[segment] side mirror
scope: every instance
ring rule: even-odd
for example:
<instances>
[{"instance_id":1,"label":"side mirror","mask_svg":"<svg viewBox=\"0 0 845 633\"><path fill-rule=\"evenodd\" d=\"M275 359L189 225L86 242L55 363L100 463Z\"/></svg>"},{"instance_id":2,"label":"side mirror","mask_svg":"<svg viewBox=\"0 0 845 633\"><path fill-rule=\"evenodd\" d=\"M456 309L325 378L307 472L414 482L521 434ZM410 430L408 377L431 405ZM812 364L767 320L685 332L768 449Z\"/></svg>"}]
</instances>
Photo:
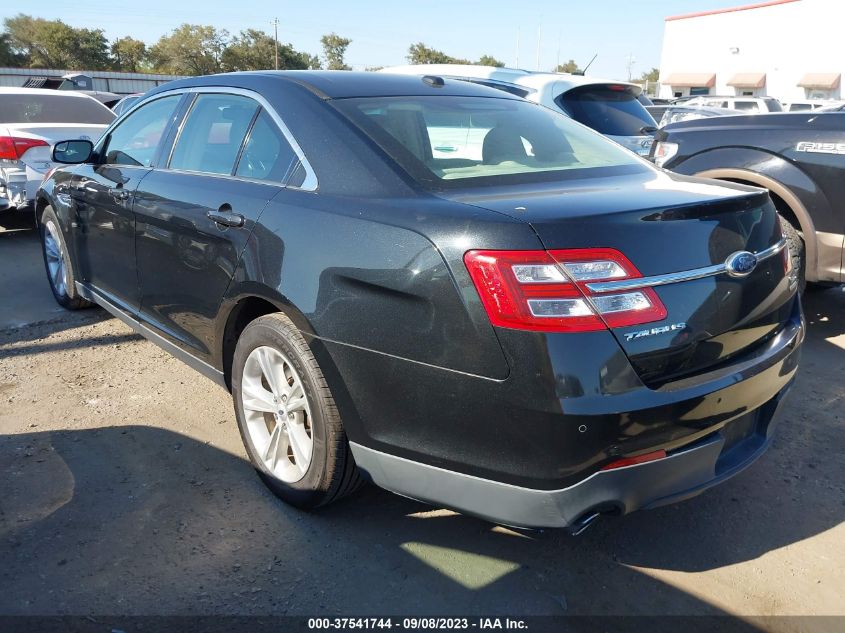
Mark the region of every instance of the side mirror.
<instances>
[{"instance_id":1,"label":"side mirror","mask_svg":"<svg viewBox=\"0 0 845 633\"><path fill-rule=\"evenodd\" d=\"M52 153L52 161L65 164L79 164L87 162L91 157L93 153L93 143L88 140L83 140L72 140L60 141L53 146Z\"/></svg>"}]
</instances>

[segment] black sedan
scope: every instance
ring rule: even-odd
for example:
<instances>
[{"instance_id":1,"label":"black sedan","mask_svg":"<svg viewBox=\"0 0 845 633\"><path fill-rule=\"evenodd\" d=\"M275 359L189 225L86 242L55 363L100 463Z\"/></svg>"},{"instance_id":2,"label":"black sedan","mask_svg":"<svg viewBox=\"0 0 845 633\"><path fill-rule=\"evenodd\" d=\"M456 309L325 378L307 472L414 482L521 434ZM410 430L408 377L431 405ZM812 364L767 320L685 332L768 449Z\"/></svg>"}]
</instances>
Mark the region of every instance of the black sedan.
<instances>
[{"instance_id":1,"label":"black sedan","mask_svg":"<svg viewBox=\"0 0 845 633\"><path fill-rule=\"evenodd\" d=\"M443 78L343 72L258 72L193 78L170 83L150 92L97 142L69 141L54 146L54 158L67 164L47 177L36 199L46 266L56 300L71 310L96 303L232 392L236 417L249 457L266 483L284 500L311 509L344 496L365 479L401 494L515 526L584 526L601 513L622 513L689 497L738 472L765 451L796 369L805 328L778 216L765 191L665 173L570 119L497 90Z\"/></svg>"}]
</instances>

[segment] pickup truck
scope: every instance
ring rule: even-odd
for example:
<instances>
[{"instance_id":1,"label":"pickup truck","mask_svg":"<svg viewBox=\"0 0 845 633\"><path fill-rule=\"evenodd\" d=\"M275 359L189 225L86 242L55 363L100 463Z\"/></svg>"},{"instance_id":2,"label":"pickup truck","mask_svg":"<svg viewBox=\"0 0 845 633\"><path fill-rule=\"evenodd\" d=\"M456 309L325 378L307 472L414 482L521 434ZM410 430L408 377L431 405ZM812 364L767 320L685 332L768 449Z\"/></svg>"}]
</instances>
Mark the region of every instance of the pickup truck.
<instances>
[{"instance_id":1,"label":"pickup truck","mask_svg":"<svg viewBox=\"0 0 845 633\"><path fill-rule=\"evenodd\" d=\"M766 188L781 216L801 288L808 282L829 285L843 282L843 247L845 243L845 106L809 112L716 117L675 123L658 131L650 156L658 166L682 174L723 180Z\"/></svg>"}]
</instances>

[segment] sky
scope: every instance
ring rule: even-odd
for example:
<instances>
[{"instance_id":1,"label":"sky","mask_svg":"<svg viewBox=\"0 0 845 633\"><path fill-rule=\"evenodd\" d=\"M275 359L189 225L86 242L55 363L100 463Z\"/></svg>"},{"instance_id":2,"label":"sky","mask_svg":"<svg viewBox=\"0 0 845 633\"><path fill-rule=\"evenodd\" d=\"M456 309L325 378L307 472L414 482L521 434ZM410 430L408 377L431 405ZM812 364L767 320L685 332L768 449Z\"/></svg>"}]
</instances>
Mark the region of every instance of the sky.
<instances>
[{"instance_id":1,"label":"sky","mask_svg":"<svg viewBox=\"0 0 845 633\"><path fill-rule=\"evenodd\" d=\"M357 70L367 67L404 64L409 45L418 41L454 56L474 60L487 53L511 66L537 70L539 34L539 70L549 70L572 57L582 67L598 54L588 74L616 79L627 79L629 58L634 79L660 63L664 17L746 4L753 0L428 0L419 2L378 0L263 1L259 0L111 0L102 3L85 0L48 0L36 3L18 3L11 0L0 0L0 19L22 12L47 19L59 19L75 27L102 28L109 40L128 35L152 43L182 23L209 24L233 33L250 27L273 33L272 18L279 18L279 39L312 54L320 53L320 36L333 31L352 40L345 60Z\"/></svg>"}]
</instances>

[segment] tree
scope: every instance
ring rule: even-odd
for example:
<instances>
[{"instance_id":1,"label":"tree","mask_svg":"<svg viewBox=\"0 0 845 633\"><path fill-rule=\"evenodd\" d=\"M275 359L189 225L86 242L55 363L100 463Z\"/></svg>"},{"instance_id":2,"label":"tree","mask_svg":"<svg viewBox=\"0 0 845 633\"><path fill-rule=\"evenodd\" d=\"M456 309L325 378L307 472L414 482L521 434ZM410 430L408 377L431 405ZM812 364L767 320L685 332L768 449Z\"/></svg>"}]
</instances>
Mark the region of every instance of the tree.
<instances>
[{"instance_id":1,"label":"tree","mask_svg":"<svg viewBox=\"0 0 845 633\"><path fill-rule=\"evenodd\" d=\"M506 65L501 61L492 56L488 55L484 55L478 60L477 64L480 65L498 67L503 67Z\"/></svg>"},{"instance_id":2,"label":"tree","mask_svg":"<svg viewBox=\"0 0 845 633\"><path fill-rule=\"evenodd\" d=\"M59 20L47 20L22 14L5 19L6 41L11 51L24 65L34 68L55 68L100 70L108 68L110 64L108 44L102 29L73 28Z\"/></svg>"},{"instance_id":3,"label":"tree","mask_svg":"<svg viewBox=\"0 0 845 633\"><path fill-rule=\"evenodd\" d=\"M234 37L222 53L221 66L224 71L241 71L273 69L275 62L274 51L275 41L273 37L265 32L254 29L247 29ZM279 69L308 69L313 67L315 57L307 53L296 51L291 44L279 44L278 49Z\"/></svg>"},{"instance_id":4,"label":"tree","mask_svg":"<svg viewBox=\"0 0 845 633\"><path fill-rule=\"evenodd\" d=\"M323 49L323 56L326 62L326 68L330 70L351 70L350 66L346 65L344 58L347 47L352 43L351 39L342 37L333 32L320 38Z\"/></svg>"},{"instance_id":5,"label":"tree","mask_svg":"<svg viewBox=\"0 0 845 633\"><path fill-rule=\"evenodd\" d=\"M19 54L14 51L9 41L9 33L2 33L0 36L0 66L7 67L19 67L28 65L25 56Z\"/></svg>"},{"instance_id":6,"label":"tree","mask_svg":"<svg viewBox=\"0 0 845 633\"><path fill-rule=\"evenodd\" d=\"M118 39L113 42L110 49L113 61L112 64L115 70L125 72L138 72L145 69L148 55L146 45L143 41L128 36Z\"/></svg>"},{"instance_id":7,"label":"tree","mask_svg":"<svg viewBox=\"0 0 845 633\"><path fill-rule=\"evenodd\" d=\"M642 82L657 83L659 80L659 68L653 68L649 71L643 72L640 78L641 83Z\"/></svg>"},{"instance_id":8,"label":"tree","mask_svg":"<svg viewBox=\"0 0 845 633\"><path fill-rule=\"evenodd\" d=\"M430 48L421 42L410 45L407 58L410 64L469 64L469 60L455 58L435 49Z\"/></svg>"},{"instance_id":9,"label":"tree","mask_svg":"<svg viewBox=\"0 0 845 633\"><path fill-rule=\"evenodd\" d=\"M582 72L577 63L571 58L569 61L563 64L559 64L555 69L555 72L567 73L572 74Z\"/></svg>"},{"instance_id":10,"label":"tree","mask_svg":"<svg viewBox=\"0 0 845 633\"><path fill-rule=\"evenodd\" d=\"M183 24L168 35L163 36L149 49L149 56L156 70L172 74L203 75L217 73L223 69L222 58L228 42L229 34L225 29L218 30L212 26Z\"/></svg>"}]
</instances>

